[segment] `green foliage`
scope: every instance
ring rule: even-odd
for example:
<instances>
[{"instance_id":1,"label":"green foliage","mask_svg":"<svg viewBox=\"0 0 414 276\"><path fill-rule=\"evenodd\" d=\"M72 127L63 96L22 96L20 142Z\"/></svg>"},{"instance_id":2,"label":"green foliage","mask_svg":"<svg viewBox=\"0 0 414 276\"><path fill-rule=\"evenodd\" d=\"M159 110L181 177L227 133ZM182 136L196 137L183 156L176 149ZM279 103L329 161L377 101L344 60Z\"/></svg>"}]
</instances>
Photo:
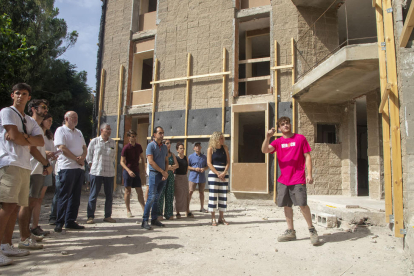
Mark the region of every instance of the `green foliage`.
<instances>
[{"instance_id":1,"label":"green foliage","mask_svg":"<svg viewBox=\"0 0 414 276\"><path fill-rule=\"evenodd\" d=\"M33 93L32 98L43 98L49 101L50 111L54 118L53 130L61 125L65 113L70 110L76 111L79 116L78 128L83 132L87 143L92 131L92 115L93 103L91 99L91 88L86 85L87 76L85 71L77 72L75 66L66 61L59 58L64 52L76 43L78 35L76 31L69 32L66 23L63 19L58 18L59 10L54 7L54 0L0 0L0 14L8 14L7 25L7 31L15 34L10 40L9 44L3 45L3 33L1 33L0 42L0 108L11 104L10 91L12 85L19 82L25 82L32 86ZM24 59L15 60L10 58L7 60L3 58L3 47L6 56L14 57L13 53L20 53ZM1 70L8 70L9 74L3 74ZM20 43L16 42L20 36Z\"/></svg>"}]
</instances>

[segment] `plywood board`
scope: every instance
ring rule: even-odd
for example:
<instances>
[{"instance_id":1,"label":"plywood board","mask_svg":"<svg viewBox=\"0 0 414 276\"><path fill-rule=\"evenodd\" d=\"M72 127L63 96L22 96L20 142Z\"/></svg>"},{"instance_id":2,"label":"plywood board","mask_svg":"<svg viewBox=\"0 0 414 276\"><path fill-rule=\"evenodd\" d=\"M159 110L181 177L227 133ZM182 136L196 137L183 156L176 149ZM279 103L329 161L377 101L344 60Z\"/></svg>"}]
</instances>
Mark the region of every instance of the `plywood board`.
<instances>
[{"instance_id":1,"label":"plywood board","mask_svg":"<svg viewBox=\"0 0 414 276\"><path fill-rule=\"evenodd\" d=\"M157 28L156 24L156 20L157 14L156 16L156 11L152 12L139 15L139 31L143 31L156 29Z\"/></svg>"},{"instance_id":2,"label":"plywood board","mask_svg":"<svg viewBox=\"0 0 414 276\"><path fill-rule=\"evenodd\" d=\"M270 5L270 0L241 0L241 9L246 9L250 8L263 6Z\"/></svg>"},{"instance_id":3,"label":"plywood board","mask_svg":"<svg viewBox=\"0 0 414 276\"><path fill-rule=\"evenodd\" d=\"M236 113L251 112L264 111L268 109L268 103L257 103L255 104L248 104L232 105L232 112Z\"/></svg>"},{"instance_id":4,"label":"plywood board","mask_svg":"<svg viewBox=\"0 0 414 276\"><path fill-rule=\"evenodd\" d=\"M149 89L145 90L133 91L132 98L132 105L136 105L149 104L152 102L152 89Z\"/></svg>"},{"instance_id":5,"label":"plywood board","mask_svg":"<svg viewBox=\"0 0 414 276\"><path fill-rule=\"evenodd\" d=\"M152 50L154 49L155 41L155 39L144 40L146 41L137 42L135 45L135 53L143 52L147 51Z\"/></svg>"},{"instance_id":6,"label":"plywood board","mask_svg":"<svg viewBox=\"0 0 414 276\"><path fill-rule=\"evenodd\" d=\"M268 184L267 179L268 175L267 170L267 163L232 163L232 175L231 188L230 188L232 192L257 193L268 193Z\"/></svg>"}]
</instances>

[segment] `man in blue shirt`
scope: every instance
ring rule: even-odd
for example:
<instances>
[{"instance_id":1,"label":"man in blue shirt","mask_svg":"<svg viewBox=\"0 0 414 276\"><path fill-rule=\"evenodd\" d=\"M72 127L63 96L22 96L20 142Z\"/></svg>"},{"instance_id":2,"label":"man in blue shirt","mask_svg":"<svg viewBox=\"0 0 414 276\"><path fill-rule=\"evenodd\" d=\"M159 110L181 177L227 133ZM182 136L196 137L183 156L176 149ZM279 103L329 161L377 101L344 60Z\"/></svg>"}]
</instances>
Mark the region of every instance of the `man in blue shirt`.
<instances>
[{"instance_id":1,"label":"man in blue shirt","mask_svg":"<svg viewBox=\"0 0 414 276\"><path fill-rule=\"evenodd\" d=\"M205 173L204 173L208 168L207 161L207 157L201 153L202 146L201 148L201 143L198 142L194 144L194 153L189 156L188 161L189 166L187 167L190 172L189 177L189 194L190 198L189 205L190 203L193 192L196 190L197 183L199 188L200 204L201 207L199 212L203 212L207 213L207 210L204 209L204 192L206 180Z\"/></svg>"},{"instance_id":2,"label":"man in blue shirt","mask_svg":"<svg viewBox=\"0 0 414 276\"><path fill-rule=\"evenodd\" d=\"M147 201L145 205L143 217L143 221L141 227L147 230L151 230L153 228L148 224L149 215L151 211L151 225L154 225L164 227L164 224L157 220L158 201L161 193L168 177L168 172L164 169L168 168L168 150L166 146L162 142L164 135L164 130L160 126L154 127L154 140L148 144L146 151L146 155L148 160L149 172L149 192Z\"/></svg>"}]
</instances>

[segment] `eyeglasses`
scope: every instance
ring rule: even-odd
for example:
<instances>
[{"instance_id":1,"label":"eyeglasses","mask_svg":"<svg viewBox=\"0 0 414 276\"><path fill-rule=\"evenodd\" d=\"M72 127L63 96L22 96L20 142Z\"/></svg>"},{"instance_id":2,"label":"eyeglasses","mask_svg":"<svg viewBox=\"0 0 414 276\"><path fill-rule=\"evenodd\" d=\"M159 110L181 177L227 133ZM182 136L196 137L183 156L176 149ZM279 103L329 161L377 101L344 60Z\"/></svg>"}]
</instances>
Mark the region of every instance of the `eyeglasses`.
<instances>
[{"instance_id":1,"label":"eyeglasses","mask_svg":"<svg viewBox=\"0 0 414 276\"><path fill-rule=\"evenodd\" d=\"M171 142L167 142L163 144L169 145L170 143Z\"/></svg>"},{"instance_id":2,"label":"eyeglasses","mask_svg":"<svg viewBox=\"0 0 414 276\"><path fill-rule=\"evenodd\" d=\"M45 110L48 110L48 107L46 105L42 104L43 105L39 105L36 107L41 107Z\"/></svg>"}]
</instances>

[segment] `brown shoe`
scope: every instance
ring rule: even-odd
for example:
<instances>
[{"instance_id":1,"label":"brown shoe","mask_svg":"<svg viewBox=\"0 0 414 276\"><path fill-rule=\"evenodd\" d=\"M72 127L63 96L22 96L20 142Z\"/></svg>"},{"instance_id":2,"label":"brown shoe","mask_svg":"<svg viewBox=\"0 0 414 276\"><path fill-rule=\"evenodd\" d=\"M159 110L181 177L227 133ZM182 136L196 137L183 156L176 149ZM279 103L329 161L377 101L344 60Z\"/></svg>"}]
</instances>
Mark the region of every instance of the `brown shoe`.
<instances>
[{"instance_id":1,"label":"brown shoe","mask_svg":"<svg viewBox=\"0 0 414 276\"><path fill-rule=\"evenodd\" d=\"M104 218L103 221L105 222L112 223L116 223L116 220L110 217L106 218Z\"/></svg>"},{"instance_id":2,"label":"brown shoe","mask_svg":"<svg viewBox=\"0 0 414 276\"><path fill-rule=\"evenodd\" d=\"M296 231L292 229L287 229L283 234L278 237L278 242L284 242L296 240Z\"/></svg>"}]
</instances>

